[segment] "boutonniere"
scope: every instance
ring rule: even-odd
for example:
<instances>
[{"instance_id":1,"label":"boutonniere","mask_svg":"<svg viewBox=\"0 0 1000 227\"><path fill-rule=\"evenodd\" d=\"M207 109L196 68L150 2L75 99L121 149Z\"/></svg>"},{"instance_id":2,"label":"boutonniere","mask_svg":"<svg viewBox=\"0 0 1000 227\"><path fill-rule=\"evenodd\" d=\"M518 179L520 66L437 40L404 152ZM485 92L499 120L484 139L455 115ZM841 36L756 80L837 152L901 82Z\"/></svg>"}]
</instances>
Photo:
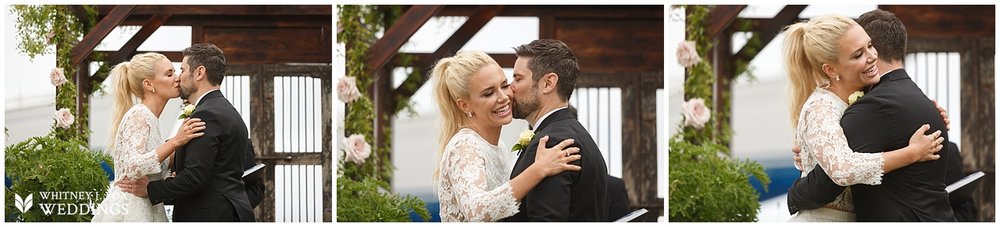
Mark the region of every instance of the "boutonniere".
<instances>
[{"instance_id":1,"label":"boutonniere","mask_svg":"<svg viewBox=\"0 0 1000 227\"><path fill-rule=\"evenodd\" d=\"M860 91L857 91L853 93L848 97L848 105L850 105L857 101L859 99L864 95L864 92Z\"/></svg>"},{"instance_id":2,"label":"boutonniere","mask_svg":"<svg viewBox=\"0 0 1000 227\"><path fill-rule=\"evenodd\" d=\"M195 106L191 104L188 104L182 107L182 113L179 117L178 119L184 119L188 118L192 115L194 110L195 110Z\"/></svg>"},{"instance_id":3,"label":"boutonniere","mask_svg":"<svg viewBox=\"0 0 1000 227\"><path fill-rule=\"evenodd\" d=\"M534 136L534 135L533 131L529 130L525 130L520 134L519 138L518 143L513 146L511 152L512 150L512 152L521 150L527 148L528 145Z\"/></svg>"}]
</instances>

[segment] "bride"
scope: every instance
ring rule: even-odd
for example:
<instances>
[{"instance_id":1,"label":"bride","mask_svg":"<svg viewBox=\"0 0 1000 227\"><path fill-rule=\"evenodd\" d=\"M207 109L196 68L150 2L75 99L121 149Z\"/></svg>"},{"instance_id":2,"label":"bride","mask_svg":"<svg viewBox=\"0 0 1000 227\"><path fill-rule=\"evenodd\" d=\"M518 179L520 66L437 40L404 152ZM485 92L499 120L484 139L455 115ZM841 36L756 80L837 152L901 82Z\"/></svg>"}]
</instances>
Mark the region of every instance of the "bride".
<instances>
[{"instance_id":1,"label":"bride","mask_svg":"<svg viewBox=\"0 0 1000 227\"><path fill-rule=\"evenodd\" d=\"M846 186L858 184L879 185L884 174L917 162L938 160L942 139L940 130L925 136L929 126L925 124L914 132L907 147L881 153L856 153L851 150L840 124L841 116L847 108L849 95L868 85L876 84L881 78L875 65L878 55L864 29L853 20L839 15L817 16L806 22L795 23L786 29L785 54L792 95L791 112L795 146L801 147L801 176L805 177L818 164L837 185ZM801 210L788 221L856 221L850 188L838 195L834 201L821 208L809 210Z\"/></svg>"},{"instance_id":2,"label":"bride","mask_svg":"<svg viewBox=\"0 0 1000 227\"><path fill-rule=\"evenodd\" d=\"M509 178L513 165L514 152L502 150L503 144L499 141L501 126L511 123L511 90L501 67L488 55L480 51L461 51L454 56L438 60L430 76L434 79L435 97L443 117L443 130L441 136L441 147L438 152L439 162L435 175L440 203L441 221L495 221L517 214L520 200L545 177L568 171L579 171L581 167L567 163L580 159L579 148L565 148L574 142L570 138L551 148L538 147L535 163L514 179ZM548 136L540 138L540 144L546 144Z\"/></svg>"},{"instance_id":3,"label":"bride","mask_svg":"<svg viewBox=\"0 0 1000 227\"><path fill-rule=\"evenodd\" d=\"M192 139L202 136L206 125L198 119L187 119L176 136L164 142L161 138L158 119L168 100L180 96L172 64L164 55L157 53L145 53L134 56L130 61L117 64L110 74L113 80L115 104L111 134L108 150L114 161L115 171L115 182L126 178L135 179L148 175L151 181L165 178L168 174L167 169L175 149L182 146ZM126 193L112 183L105 198L95 210L92 222L165 222L167 217L162 204L152 205L149 200ZM134 104L136 98L141 102Z\"/></svg>"}]
</instances>

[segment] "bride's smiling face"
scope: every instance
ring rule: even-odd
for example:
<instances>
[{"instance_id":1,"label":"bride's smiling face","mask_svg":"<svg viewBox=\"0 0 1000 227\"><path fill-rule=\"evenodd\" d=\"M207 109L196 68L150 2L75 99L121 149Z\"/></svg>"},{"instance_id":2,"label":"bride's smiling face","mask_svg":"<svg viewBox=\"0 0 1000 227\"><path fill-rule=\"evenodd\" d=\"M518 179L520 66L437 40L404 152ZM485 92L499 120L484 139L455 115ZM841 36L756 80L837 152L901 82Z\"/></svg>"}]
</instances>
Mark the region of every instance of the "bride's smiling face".
<instances>
[{"instance_id":1,"label":"bride's smiling face","mask_svg":"<svg viewBox=\"0 0 1000 227\"><path fill-rule=\"evenodd\" d=\"M469 97L463 98L457 100L459 106L465 113L472 113L471 122L475 125L482 127L499 127L508 124L512 121L511 109L510 86L502 69L498 64L489 64L470 76L469 81Z\"/></svg>"},{"instance_id":2,"label":"bride's smiling face","mask_svg":"<svg viewBox=\"0 0 1000 227\"><path fill-rule=\"evenodd\" d=\"M841 77L839 82L835 78L831 78L831 83L850 89L859 89L865 86L871 85L879 82L881 75L878 74L878 69L876 65L878 54L872 43L871 39L860 25L853 24L838 42L838 51L836 63L832 65L835 71Z\"/></svg>"},{"instance_id":3,"label":"bride's smiling face","mask_svg":"<svg viewBox=\"0 0 1000 227\"><path fill-rule=\"evenodd\" d=\"M156 95L166 99L170 99L179 97L178 83L175 80L175 71L173 66L169 60L165 58L156 61L154 68L154 74L152 78L146 79L150 82L151 86L155 91L152 95Z\"/></svg>"}]
</instances>

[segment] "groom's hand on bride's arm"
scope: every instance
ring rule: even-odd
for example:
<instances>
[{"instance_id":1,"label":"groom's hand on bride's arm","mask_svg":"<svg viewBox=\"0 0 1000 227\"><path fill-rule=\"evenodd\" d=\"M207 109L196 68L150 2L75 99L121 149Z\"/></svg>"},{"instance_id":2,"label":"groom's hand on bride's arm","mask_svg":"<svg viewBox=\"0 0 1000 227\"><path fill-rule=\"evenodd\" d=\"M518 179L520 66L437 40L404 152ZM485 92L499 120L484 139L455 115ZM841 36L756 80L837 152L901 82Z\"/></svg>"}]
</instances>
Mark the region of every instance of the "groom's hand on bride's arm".
<instances>
[{"instance_id":1,"label":"groom's hand on bride's arm","mask_svg":"<svg viewBox=\"0 0 1000 227\"><path fill-rule=\"evenodd\" d=\"M147 176L140 177L142 178L134 180L127 178L120 180L114 184L119 187L122 191L132 194L139 197L146 198L148 197L147 189L148 183L149 185L149 180Z\"/></svg>"}]
</instances>

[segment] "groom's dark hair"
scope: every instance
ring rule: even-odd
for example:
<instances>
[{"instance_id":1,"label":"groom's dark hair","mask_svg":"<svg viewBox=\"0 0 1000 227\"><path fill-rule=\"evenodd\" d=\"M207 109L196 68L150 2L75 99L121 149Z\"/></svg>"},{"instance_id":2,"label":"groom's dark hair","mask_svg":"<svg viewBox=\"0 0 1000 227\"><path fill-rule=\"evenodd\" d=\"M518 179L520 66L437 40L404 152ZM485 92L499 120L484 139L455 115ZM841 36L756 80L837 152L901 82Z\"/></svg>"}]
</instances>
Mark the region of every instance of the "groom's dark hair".
<instances>
[{"instance_id":1,"label":"groom's dark hair","mask_svg":"<svg viewBox=\"0 0 1000 227\"><path fill-rule=\"evenodd\" d=\"M561 41L553 39L540 39L514 48L517 57L527 57L531 59L527 67L533 71L532 79L535 83L544 75L548 73L554 73L558 74L557 93L563 101L568 101L573 92L576 87L576 82L579 72L579 66L574 53L570 47Z\"/></svg>"},{"instance_id":2,"label":"groom's dark hair","mask_svg":"<svg viewBox=\"0 0 1000 227\"><path fill-rule=\"evenodd\" d=\"M222 50L213 44L209 43L199 43L186 48L182 52L183 56L189 57L188 63L192 71L199 66L205 66L208 81L213 85L220 85L225 77L226 67L226 60Z\"/></svg>"},{"instance_id":3,"label":"groom's dark hair","mask_svg":"<svg viewBox=\"0 0 1000 227\"><path fill-rule=\"evenodd\" d=\"M858 24L862 26L866 33L871 37L874 48L878 51L879 58L894 61L903 61L906 52L907 38L906 29L900 19L896 17L893 13L879 9L876 9L863 14L856 20Z\"/></svg>"}]
</instances>

